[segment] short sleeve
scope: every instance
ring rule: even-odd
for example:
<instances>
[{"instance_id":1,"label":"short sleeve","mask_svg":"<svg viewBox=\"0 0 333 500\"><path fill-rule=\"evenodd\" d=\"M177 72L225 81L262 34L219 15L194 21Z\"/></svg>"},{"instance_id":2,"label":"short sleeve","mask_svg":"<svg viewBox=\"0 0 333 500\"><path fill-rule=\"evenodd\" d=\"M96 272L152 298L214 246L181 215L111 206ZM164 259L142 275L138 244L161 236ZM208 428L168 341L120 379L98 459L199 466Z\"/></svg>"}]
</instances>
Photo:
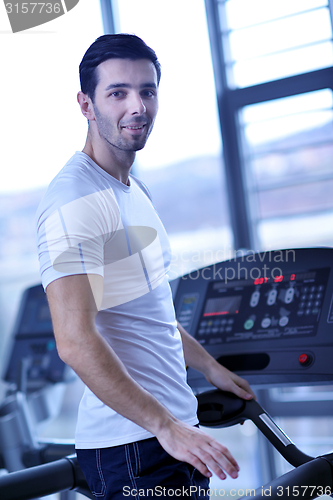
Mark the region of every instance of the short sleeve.
<instances>
[{"instance_id":1,"label":"short sleeve","mask_svg":"<svg viewBox=\"0 0 333 500\"><path fill-rule=\"evenodd\" d=\"M58 206L55 210L44 210L38 218L37 225L37 231L38 247L42 280L44 288L52 281L61 277L77 274L93 274L104 275L104 245L110 239L121 223L119 209L114 197L112 189L108 189L83 196Z\"/></svg>"}]
</instances>

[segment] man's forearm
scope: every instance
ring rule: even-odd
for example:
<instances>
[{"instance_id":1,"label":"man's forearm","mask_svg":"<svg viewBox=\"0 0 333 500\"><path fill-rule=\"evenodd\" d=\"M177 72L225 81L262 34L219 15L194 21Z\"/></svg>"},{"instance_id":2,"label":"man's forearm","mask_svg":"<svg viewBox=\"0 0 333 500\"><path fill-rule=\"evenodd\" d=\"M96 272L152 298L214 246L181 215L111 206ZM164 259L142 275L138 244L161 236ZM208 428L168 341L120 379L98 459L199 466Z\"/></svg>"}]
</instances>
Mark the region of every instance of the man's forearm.
<instances>
[{"instance_id":1,"label":"man's forearm","mask_svg":"<svg viewBox=\"0 0 333 500\"><path fill-rule=\"evenodd\" d=\"M179 322L176 322L182 338L184 355L186 365L199 371L207 377L212 364L216 363L215 359L183 328Z\"/></svg>"},{"instance_id":2,"label":"man's forearm","mask_svg":"<svg viewBox=\"0 0 333 500\"><path fill-rule=\"evenodd\" d=\"M211 384L223 390L226 390L234 393L240 397L247 399L255 398L255 396L247 381L224 367L213 358L192 336L188 334L184 328L178 323L178 328L182 337L185 361L187 365L201 372Z\"/></svg>"},{"instance_id":3,"label":"man's forearm","mask_svg":"<svg viewBox=\"0 0 333 500\"><path fill-rule=\"evenodd\" d=\"M173 418L169 411L131 377L124 365L108 343L96 329L95 320L98 308L96 301L96 296L102 296L103 286L103 278L97 275L73 275L53 281L48 286L46 290L50 308L55 336L59 355L64 362L71 366L91 391L104 403L120 414L156 435L160 426L166 421Z\"/></svg>"},{"instance_id":4,"label":"man's forearm","mask_svg":"<svg viewBox=\"0 0 333 500\"><path fill-rule=\"evenodd\" d=\"M131 377L123 363L105 340L97 331L86 336L89 340L71 347L62 358L72 368L95 395L105 404L117 412L155 435L158 434L159 430L171 420L176 420L171 413L148 392Z\"/></svg>"}]
</instances>

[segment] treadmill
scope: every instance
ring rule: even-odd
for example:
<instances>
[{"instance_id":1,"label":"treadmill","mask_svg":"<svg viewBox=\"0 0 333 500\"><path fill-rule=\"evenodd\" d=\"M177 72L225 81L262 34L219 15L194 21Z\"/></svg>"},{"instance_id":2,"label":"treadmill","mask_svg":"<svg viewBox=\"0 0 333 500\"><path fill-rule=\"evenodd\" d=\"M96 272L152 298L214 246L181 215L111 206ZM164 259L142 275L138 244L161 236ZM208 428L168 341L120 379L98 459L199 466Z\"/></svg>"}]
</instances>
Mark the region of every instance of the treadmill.
<instances>
[{"instance_id":1,"label":"treadmill","mask_svg":"<svg viewBox=\"0 0 333 500\"><path fill-rule=\"evenodd\" d=\"M251 253L197 270L171 282L177 318L184 327L219 362L248 380L255 387L271 387L285 385L306 385L332 383L333 373L333 249L325 248L279 250L259 253ZM198 398L198 415L201 426L210 427L226 427L250 419L281 454L295 469L265 485L260 485L251 496L276 499L297 496L304 498L317 498L324 494L330 496L333 492L333 453L317 457L308 456L296 447L258 402L242 400L231 394L214 389L198 371L188 368L188 381ZM14 384L15 380L20 393L28 397L30 391L43 386L42 379L47 379L47 384L60 384L67 380L68 370L57 357L56 350L52 348L53 333L44 293L40 286L29 289L25 296L25 306L21 308L10 361L4 379ZM26 459L12 472L0 478L0 497L9 500L26 500L60 491L77 490L92 499L74 455L51 462L43 456L44 464L28 463ZM4 412L0 406L0 428ZM39 329L32 332L32 325L37 323ZM1 453L5 456L2 444Z\"/></svg>"}]
</instances>

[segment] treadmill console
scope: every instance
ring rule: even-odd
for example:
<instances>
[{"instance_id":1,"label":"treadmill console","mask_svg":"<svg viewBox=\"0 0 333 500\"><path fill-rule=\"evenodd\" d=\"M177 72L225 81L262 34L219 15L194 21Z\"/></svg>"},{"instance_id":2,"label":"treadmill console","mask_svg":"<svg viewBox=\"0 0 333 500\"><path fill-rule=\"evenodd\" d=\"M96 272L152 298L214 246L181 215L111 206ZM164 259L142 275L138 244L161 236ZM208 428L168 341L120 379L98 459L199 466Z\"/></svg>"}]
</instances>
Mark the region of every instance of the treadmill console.
<instances>
[{"instance_id":1,"label":"treadmill console","mask_svg":"<svg viewBox=\"0 0 333 500\"><path fill-rule=\"evenodd\" d=\"M245 377L254 385L277 384L305 384L333 381L333 364L331 360L333 353L333 249L313 249L284 250L250 254L203 268L177 279L172 283L177 319L189 333L223 365ZM203 376L189 367L188 380L192 388L200 390L209 386Z\"/></svg>"},{"instance_id":2,"label":"treadmill console","mask_svg":"<svg viewBox=\"0 0 333 500\"><path fill-rule=\"evenodd\" d=\"M46 295L41 285L37 285L26 290L23 295L16 323L9 348L8 356L6 358L8 362L3 375L4 380L11 383L20 384L21 382L20 378L23 378L28 392L32 392L40 389L49 384L67 381L70 374L72 373L68 366L59 358L56 347L49 308Z\"/></svg>"}]
</instances>

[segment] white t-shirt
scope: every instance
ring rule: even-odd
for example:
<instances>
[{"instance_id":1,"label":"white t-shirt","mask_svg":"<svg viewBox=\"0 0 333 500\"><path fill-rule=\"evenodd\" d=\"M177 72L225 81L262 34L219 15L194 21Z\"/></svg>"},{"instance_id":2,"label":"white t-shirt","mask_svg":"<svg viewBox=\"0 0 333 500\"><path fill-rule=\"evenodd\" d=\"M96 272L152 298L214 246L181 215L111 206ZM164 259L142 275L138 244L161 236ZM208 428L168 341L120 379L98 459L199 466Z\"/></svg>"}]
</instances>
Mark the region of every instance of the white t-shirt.
<instances>
[{"instance_id":1,"label":"white t-shirt","mask_svg":"<svg viewBox=\"0 0 333 500\"><path fill-rule=\"evenodd\" d=\"M77 152L69 161L52 182L37 211L37 235L41 274L44 289L53 281L61 277L77 274L97 274L103 276L104 290L102 304L96 318L97 329L114 350L135 380L151 393L179 419L190 424L197 424L197 401L186 381L186 373L181 338L177 328L171 292L167 275L171 258L169 243L165 230L153 206L147 188L137 179L130 175L130 185L126 186L108 174L82 152ZM86 387L79 409L76 437L76 448L94 448L114 446L152 437L149 432L118 414L99 400L90 390Z\"/></svg>"}]
</instances>

